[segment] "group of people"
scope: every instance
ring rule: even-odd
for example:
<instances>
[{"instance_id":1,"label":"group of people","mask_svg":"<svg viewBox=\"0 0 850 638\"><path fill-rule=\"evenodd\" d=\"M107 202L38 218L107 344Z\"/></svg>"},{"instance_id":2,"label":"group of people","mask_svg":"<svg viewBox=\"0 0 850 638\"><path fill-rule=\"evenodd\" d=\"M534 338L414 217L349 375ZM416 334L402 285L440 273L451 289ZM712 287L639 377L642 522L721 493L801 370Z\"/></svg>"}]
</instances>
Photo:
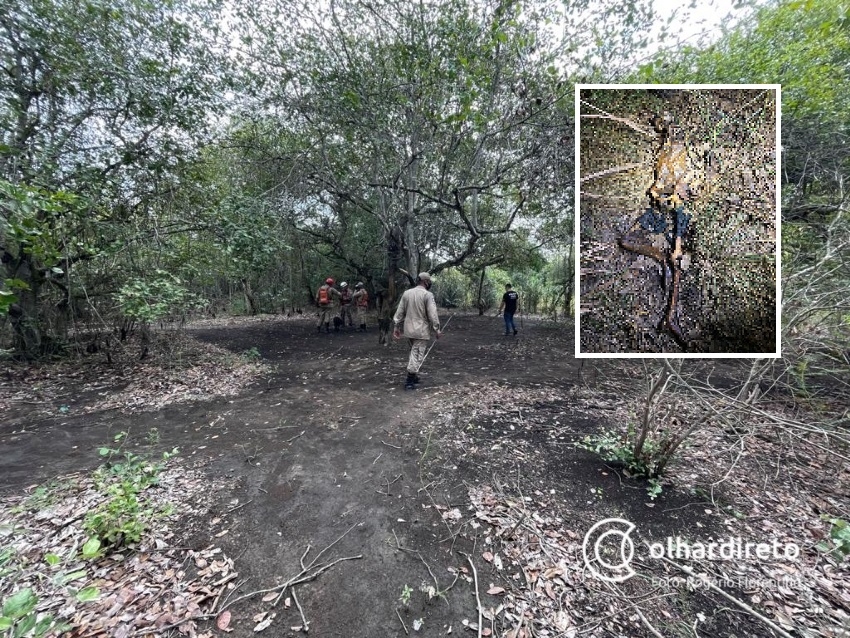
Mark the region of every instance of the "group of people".
<instances>
[{"instance_id":1,"label":"group of people","mask_svg":"<svg viewBox=\"0 0 850 638\"><path fill-rule=\"evenodd\" d=\"M442 335L435 297L430 290L433 282L429 273L423 272L417 276L416 286L405 291L402 296L393 318L393 338L397 340L404 335L408 340L410 351L406 371L405 389L413 390L420 381L419 372L425 358L432 335L438 340ZM318 331L324 326L329 333L329 321L334 309L334 297L339 300L339 317L344 327L346 317L353 328L352 310L361 316L360 330L366 330L364 313L368 305L368 296L362 283L357 283L353 294L345 295L348 288L346 281L340 284L340 290L334 289L334 279L328 278L317 294L316 301L320 311ZM512 284L507 284L498 312L503 315L506 336L519 334L513 319L519 307L519 294L512 289Z\"/></svg>"},{"instance_id":2,"label":"group of people","mask_svg":"<svg viewBox=\"0 0 850 638\"><path fill-rule=\"evenodd\" d=\"M368 294L362 282L355 283L353 293L347 282L343 281L337 290L334 278L327 278L322 286L318 290L315 301L319 311L319 320L317 326L319 333L324 326L325 332L330 332L330 323L333 322L335 331L347 325L349 329L354 329L355 323L359 320L358 330L366 331L366 312L368 308L369 299Z\"/></svg>"}]
</instances>

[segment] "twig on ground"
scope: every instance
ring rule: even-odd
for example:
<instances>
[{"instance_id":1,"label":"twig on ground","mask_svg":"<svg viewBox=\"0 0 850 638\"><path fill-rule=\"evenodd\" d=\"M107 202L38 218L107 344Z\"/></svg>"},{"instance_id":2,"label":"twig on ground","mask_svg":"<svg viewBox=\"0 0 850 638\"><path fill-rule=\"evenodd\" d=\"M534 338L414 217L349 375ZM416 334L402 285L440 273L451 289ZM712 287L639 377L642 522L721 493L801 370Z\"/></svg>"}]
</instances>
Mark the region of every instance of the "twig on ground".
<instances>
[{"instance_id":1,"label":"twig on ground","mask_svg":"<svg viewBox=\"0 0 850 638\"><path fill-rule=\"evenodd\" d=\"M472 569L473 573L476 598L478 614L478 638L482 638L483 634L483 609L480 597L478 582L477 571L470 555L460 552L460 553L466 557Z\"/></svg>"},{"instance_id":2,"label":"twig on ground","mask_svg":"<svg viewBox=\"0 0 850 638\"><path fill-rule=\"evenodd\" d=\"M373 466L379 459L382 455L384 453L380 453L375 459L372 463Z\"/></svg>"},{"instance_id":3,"label":"twig on ground","mask_svg":"<svg viewBox=\"0 0 850 638\"><path fill-rule=\"evenodd\" d=\"M312 567L323 554L334 546L348 534L357 526L363 522L359 523L356 523L351 526L341 535L329 545L322 550L313 560L308 567L308 569Z\"/></svg>"},{"instance_id":4,"label":"twig on ground","mask_svg":"<svg viewBox=\"0 0 850 638\"><path fill-rule=\"evenodd\" d=\"M388 496L391 496L389 487L403 477L403 474L399 474L394 480L390 482L387 478L383 478L386 484L386 491L376 490L376 493Z\"/></svg>"},{"instance_id":5,"label":"twig on ground","mask_svg":"<svg viewBox=\"0 0 850 638\"><path fill-rule=\"evenodd\" d=\"M303 430L298 434L285 441L285 443L290 443L304 434L305 434L306 430Z\"/></svg>"},{"instance_id":6,"label":"twig on ground","mask_svg":"<svg viewBox=\"0 0 850 638\"><path fill-rule=\"evenodd\" d=\"M235 506L231 508L227 511L228 514L236 511L249 504L253 502L253 499L250 500L242 504Z\"/></svg>"},{"instance_id":7,"label":"twig on ground","mask_svg":"<svg viewBox=\"0 0 850 638\"><path fill-rule=\"evenodd\" d=\"M294 588L292 591L292 597L298 609L301 616L304 631L307 632L309 631L309 622L308 622L301 606L298 600Z\"/></svg>"},{"instance_id":8,"label":"twig on ground","mask_svg":"<svg viewBox=\"0 0 850 638\"><path fill-rule=\"evenodd\" d=\"M255 591L244 595L237 598L222 607L221 612L239 602L258 595L276 592L281 592L296 585L313 580L321 574L340 562L354 560L363 558L362 554L354 556L344 557L335 560L318 568L314 573L310 574L305 572L312 568L312 563L308 568L308 570L304 570L284 583L273 587ZM199 619L203 617L197 617L183 620ZM210 615L204 615L203 618L208 618Z\"/></svg>"},{"instance_id":9,"label":"twig on ground","mask_svg":"<svg viewBox=\"0 0 850 638\"><path fill-rule=\"evenodd\" d=\"M510 539L514 534L518 527L522 524L526 517L526 511L523 511L521 516L505 537L506 539Z\"/></svg>"},{"instance_id":10,"label":"twig on ground","mask_svg":"<svg viewBox=\"0 0 850 638\"><path fill-rule=\"evenodd\" d=\"M386 441L381 440L381 443L389 447L391 447L397 449L402 449L402 447L388 443L384 442Z\"/></svg>"},{"instance_id":11,"label":"twig on ground","mask_svg":"<svg viewBox=\"0 0 850 638\"><path fill-rule=\"evenodd\" d=\"M435 591L436 595L444 597L445 593L452 589L459 577L459 573L456 573L453 581L445 590L441 590L438 580L429 565L422 556L420 551L410 548L401 546L398 538L393 527L392 531L396 542L396 548L401 551L407 552L416 556L425 566L435 584Z\"/></svg>"},{"instance_id":12,"label":"twig on ground","mask_svg":"<svg viewBox=\"0 0 850 638\"><path fill-rule=\"evenodd\" d=\"M321 574L340 562L363 558L362 554L360 555L340 558L318 567L313 573L309 573L321 556L335 545L360 523L355 523L329 545L324 548L308 565L304 567L304 560L311 548L309 545L301 557L300 562L302 568L300 572L285 582L277 586L249 593L239 597L223 605L221 611L230 607L241 601L258 595L275 592L280 594L275 601L275 606L285 590L299 584L313 580Z\"/></svg>"},{"instance_id":13,"label":"twig on ground","mask_svg":"<svg viewBox=\"0 0 850 638\"><path fill-rule=\"evenodd\" d=\"M307 555L311 549L311 545L308 545L300 558L300 564L302 568L302 569L306 569L305 565L304 564L304 559Z\"/></svg>"},{"instance_id":14,"label":"twig on ground","mask_svg":"<svg viewBox=\"0 0 850 638\"><path fill-rule=\"evenodd\" d=\"M226 605L231 596L233 595L243 586L251 579L245 578L236 585L225 597L223 601L223 605ZM215 607L215 603L211 610L211 611L217 613Z\"/></svg>"},{"instance_id":15,"label":"twig on ground","mask_svg":"<svg viewBox=\"0 0 850 638\"><path fill-rule=\"evenodd\" d=\"M210 608L210 613L215 613L216 608L220 599L222 595L226 589L226 585L232 580L238 576L238 574L234 572L225 579L221 584L221 588L219 592L214 600L212 605ZM240 587L238 584L236 588Z\"/></svg>"},{"instance_id":16,"label":"twig on ground","mask_svg":"<svg viewBox=\"0 0 850 638\"><path fill-rule=\"evenodd\" d=\"M396 613L404 629L406 635L410 635L406 625L403 620L398 610L399 609L396 609Z\"/></svg>"}]
</instances>

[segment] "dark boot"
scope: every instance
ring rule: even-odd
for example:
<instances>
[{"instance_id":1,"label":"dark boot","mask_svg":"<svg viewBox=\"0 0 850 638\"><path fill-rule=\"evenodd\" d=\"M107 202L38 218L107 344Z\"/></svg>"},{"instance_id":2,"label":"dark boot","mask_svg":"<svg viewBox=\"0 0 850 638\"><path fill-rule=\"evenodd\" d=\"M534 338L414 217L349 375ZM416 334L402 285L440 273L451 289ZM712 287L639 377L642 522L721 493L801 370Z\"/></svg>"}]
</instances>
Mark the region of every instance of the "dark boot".
<instances>
[{"instance_id":1,"label":"dark boot","mask_svg":"<svg viewBox=\"0 0 850 638\"><path fill-rule=\"evenodd\" d=\"M365 323L364 323L362 325L361 323L359 330L365 332L367 329L367 327Z\"/></svg>"},{"instance_id":2,"label":"dark boot","mask_svg":"<svg viewBox=\"0 0 850 638\"><path fill-rule=\"evenodd\" d=\"M418 381L418 377L412 373L408 373L405 383L405 390L411 390L415 389L415 385Z\"/></svg>"},{"instance_id":3,"label":"dark boot","mask_svg":"<svg viewBox=\"0 0 850 638\"><path fill-rule=\"evenodd\" d=\"M515 336L519 333L518 332L515 328L513 331L513 335Z\"/></svg>"},{"instance_id":4,"label":"dark boot","mask_svg":"<svg viewBox=\"0 0 850 638\"><path fill-rule=\"evenodd\" d=\"M329 334L330 330L329 325L331 324L327 323L326 322L325 327L326 333Z\"/></svg>"}]
</instances>

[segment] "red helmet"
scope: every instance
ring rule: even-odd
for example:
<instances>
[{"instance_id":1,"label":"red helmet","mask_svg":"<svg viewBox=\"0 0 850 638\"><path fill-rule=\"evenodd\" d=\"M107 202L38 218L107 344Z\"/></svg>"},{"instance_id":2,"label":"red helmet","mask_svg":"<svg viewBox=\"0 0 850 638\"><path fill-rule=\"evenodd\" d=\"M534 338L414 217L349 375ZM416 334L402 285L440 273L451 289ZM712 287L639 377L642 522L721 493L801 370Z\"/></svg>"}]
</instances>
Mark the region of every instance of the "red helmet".
<instances>
[{"instance_id":1,"label":"red helmet","mask_svg":"<svg viewBox=\"0 0 850 638\"><path fill-rule=\"evenodd\" d=\"M324 282L328 285L334 285L335 282L333 278L327 278Z\"/></svg>"}]
</instances>

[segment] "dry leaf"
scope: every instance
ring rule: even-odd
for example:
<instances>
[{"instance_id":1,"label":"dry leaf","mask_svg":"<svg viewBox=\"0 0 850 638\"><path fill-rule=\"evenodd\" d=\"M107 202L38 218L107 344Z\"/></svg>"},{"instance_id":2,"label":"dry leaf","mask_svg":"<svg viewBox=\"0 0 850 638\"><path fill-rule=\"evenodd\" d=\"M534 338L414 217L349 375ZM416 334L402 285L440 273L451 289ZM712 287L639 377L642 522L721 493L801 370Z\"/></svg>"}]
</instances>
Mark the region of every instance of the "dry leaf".
<instances>
[{"instance_id":1,"label":"dry leaf","mask_svg":"<svg viewBox=\"0 0 850 638\"><path fill-rule=\"evenodd\" d=\"M220 614L217 619L216 624L219 630L225 630L228 628L231 618L231 612L228 610L226 610Z\"/></svg>"},{"instance_id":2,"label":"dry leaf","mask_svg":"<svg viewBox=\"0 0 850 638\"><path fill-rule=\"evenodd\" d=\"M502 587L496 586L491 586L487 591L488 594L493 595L503 594L506 590Z\"/></svg>"},{"instance_id":3,"label":"dry leaf","mask_svg":"<svg viewBox=\"0 0 850 638\"><path fill-rule=\"evenodd\" d=\"M260 632L264 630L270 626L272 622L276 615L275 613L271 613L266 619L256 625L253 630L255 633Z\"/></svg>"}]
</instances>

